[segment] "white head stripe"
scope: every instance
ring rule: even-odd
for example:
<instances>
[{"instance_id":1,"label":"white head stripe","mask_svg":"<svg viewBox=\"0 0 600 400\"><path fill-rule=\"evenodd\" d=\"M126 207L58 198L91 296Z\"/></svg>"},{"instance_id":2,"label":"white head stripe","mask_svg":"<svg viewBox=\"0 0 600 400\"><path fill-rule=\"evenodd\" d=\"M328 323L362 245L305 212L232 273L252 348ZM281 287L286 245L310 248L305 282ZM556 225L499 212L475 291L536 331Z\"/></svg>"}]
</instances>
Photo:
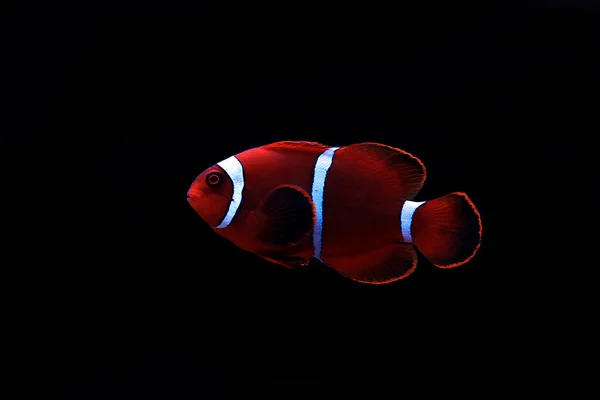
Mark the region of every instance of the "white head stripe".
<instances>
[{"instance_id":1,"label":"white head stripe","mask_svg":"<svg viewBox=\"0 0 600 400\"><path fill-rule=\"evenodd\" d=\"M318 158L315 165L312 188L312 199L315 205L316 215L313 232L314 258L321 260L322 235L323 219L323 196L326 177L333 160L334 152L340 147L331 147L321 154Z\"/></svg>"},{"instance_id":2,"label":"white head stripe","mask_svg":"<svg viewBox=\"0 0 600 400\"><path fill-rule=\"evenodd\" d=\"M224 228L228 226L234 218L239 207L242 201L242 194L244 186L244 173L242 164L234 155L217 164L228 174L233 184L233 190L232 201L231 201L227 212L223 220L216 228Z\"/></svg>"},{"instance_id":3,"label":"white head stripe","mask_svg":"<svg viewBox=\"0 0 600 400\"><path fill-rule=\"evenodd\" d=\"M401 223L401 229L403 240L408 243L412 243L411 229L412 225L412 219L414 214L418 207L425 203L425 201L421 202L415 202L406 200L402 208L400 217Z\"/></svg>"}]
</instances>

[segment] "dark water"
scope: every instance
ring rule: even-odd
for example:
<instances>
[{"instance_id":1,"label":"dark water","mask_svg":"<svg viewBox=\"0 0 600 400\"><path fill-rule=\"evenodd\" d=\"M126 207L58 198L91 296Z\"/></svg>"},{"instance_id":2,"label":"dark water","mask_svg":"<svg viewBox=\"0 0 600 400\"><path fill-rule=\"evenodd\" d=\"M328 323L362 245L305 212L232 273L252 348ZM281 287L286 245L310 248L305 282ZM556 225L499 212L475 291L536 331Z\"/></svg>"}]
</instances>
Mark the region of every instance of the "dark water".
<instances>
[{"instance_id":1,"label":"dark water","mask_svg":"<svg viewBox=\"0 0 600 400\"><path fill-rule=\"evenodd\" d=\"M6 104L1 143L5 237L2 249L8 312L3 329L10 334L11 367L22 398L52 399L164 398L393 398L447 395L486 399L496 394L536 395L564 391L571 399L594 393L593 372L598 368L597 287L597 148L600 66L594 59L599 49L600 9L583 2L520 2L519 7L495 1L454 4L439 2L393 8L235 2L210 6L139 4L49 4L8 6L4 16ZM467 191L483 215L483 244L475 260L459 269L442 271L421 260L410 278L387 286L359 285L315 263L296 273L265 262L232 246L204 225L184 199L192 179L206 167L244 149L280 140L313 140L334 146L372 140L409 150L427 165L428 177L418 201L454 191Z\"/></svg>"}]
</instances>

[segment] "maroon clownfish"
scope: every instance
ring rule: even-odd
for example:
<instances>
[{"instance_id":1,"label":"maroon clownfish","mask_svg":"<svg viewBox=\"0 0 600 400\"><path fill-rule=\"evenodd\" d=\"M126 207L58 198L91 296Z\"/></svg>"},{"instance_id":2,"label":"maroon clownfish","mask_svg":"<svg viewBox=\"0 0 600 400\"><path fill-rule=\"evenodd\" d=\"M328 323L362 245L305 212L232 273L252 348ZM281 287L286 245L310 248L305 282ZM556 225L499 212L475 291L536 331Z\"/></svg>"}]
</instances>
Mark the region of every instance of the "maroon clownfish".
<instances>
[{"instance_id":1,"label":"maroon clownfish","mask_svg":"<svg viewBox=\"0 0 600 400\"><path fill-rule=\"evenodd\" d=\"M194 180L188 192L188 203L213 230L239 247L272 262L291 268L307 265L313 257L344 276L359 282L379 284L392 282L407 277L415 270L417 259L415 247L434 265L441 268L456 267L469 261L479 249L481 238L481 220L478 211L465 193L456 192L428 201L412 201L422 187L426 177L425 167L419 159L402 150L376 143L362 143L339 147L330 147L319 143L298 141L283 141L251 149L226 159L207 169Z\"/></svg>"}]
</instances>

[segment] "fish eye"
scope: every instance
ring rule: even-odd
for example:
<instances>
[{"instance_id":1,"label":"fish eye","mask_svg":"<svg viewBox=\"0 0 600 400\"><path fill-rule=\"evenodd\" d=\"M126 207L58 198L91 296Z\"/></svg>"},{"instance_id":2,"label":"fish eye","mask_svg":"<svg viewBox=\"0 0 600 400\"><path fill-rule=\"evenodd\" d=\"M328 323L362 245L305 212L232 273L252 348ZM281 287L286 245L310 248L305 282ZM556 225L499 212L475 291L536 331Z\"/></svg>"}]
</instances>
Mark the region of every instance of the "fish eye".
<instances>
[{"instance_id":1,"label":"fish eye","mask_svg":"<svg viewBox=\"0 0 600 400\"><path fill-rule=\"evenodd\" d=\"M214 187L220 184L222 180L222 176L220 173L216 172L210 172L206 177L206 183L210 186Z\"/></svg>"}]
</instances>

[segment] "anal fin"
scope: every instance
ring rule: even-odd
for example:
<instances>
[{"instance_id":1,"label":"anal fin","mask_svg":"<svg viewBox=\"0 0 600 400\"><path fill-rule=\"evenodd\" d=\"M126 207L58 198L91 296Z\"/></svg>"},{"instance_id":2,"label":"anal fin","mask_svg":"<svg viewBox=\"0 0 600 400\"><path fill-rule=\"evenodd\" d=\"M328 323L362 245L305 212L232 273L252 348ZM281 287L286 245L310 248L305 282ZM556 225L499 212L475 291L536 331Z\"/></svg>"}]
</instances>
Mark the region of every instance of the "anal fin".
<instances>
[{"instance_id":1,"label":"anal fin","mask_svg":"<svg viewBox=\"0 0 600 400\"><path fill-rule=\"evenodd\" d=\"M269 256L261 255L262 258L272 263L278 264L283 266L289 269L294 269L300 267L304 267L308 265L311 260L302 257L292 256L270 255Z\"/></svg>"},{"instance_id":2,"label":"anal fin","mask_svg":"<svg viewBox=\"0 0 600 400\"><path fill-rule=\"evenodd\" d=\"M373 284L381 284L390 283L408 276L413 272L416 267L417 261L417 256L412 244L406 243L393 243L373 251L369 252L342 257L336 257L330 262L326 260L327 265L341 274L349 278L359 282Z\"/></svg>"},{"instance_id":3,"label":"anal fin","mask_svg":"<svg viewBox=\"0 0 600 400\"><path fill-rule=\"evenodd\" d=\"M262 241L267 244L279 246L284 246L294 244L313 231L315 212L315 206L307 192L297 186L287 185L283 185L274 189L261 204L255 213L257 225L257 237Z\"/></svg>"}]
</instances>

